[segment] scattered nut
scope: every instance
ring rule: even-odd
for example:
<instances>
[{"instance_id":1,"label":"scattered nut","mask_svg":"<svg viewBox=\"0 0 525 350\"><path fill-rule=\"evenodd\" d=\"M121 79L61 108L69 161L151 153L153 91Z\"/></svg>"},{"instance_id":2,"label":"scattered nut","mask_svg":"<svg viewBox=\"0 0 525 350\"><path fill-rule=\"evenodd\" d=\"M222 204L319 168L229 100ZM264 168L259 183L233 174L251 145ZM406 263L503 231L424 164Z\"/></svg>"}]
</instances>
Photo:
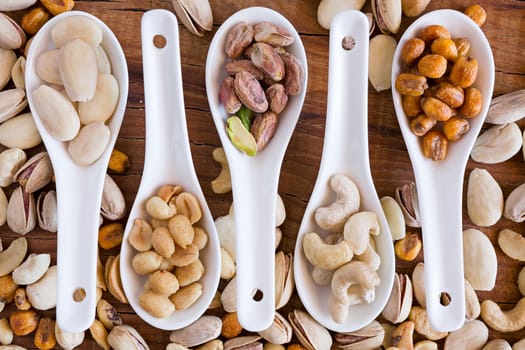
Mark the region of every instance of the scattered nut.
<instances>
[{"instance_id":1,"label":"scattered nut","mask_svg":"<svg viewBox=\"0 0 525 350\"><path fill-rule=\"evenodd\" d=\"M51 349L55 347L56 343L55 332L55 321L48 317L44 317L39 320L38 326L35 333L34 342L38 349L45 350Z\"/></svg>"},{"instance_id":2,"label":"scattered nut","mask_svg":"<svg viewBox=\"0 0 525 350\"><path fill-rule=\"evenodd\" d=\"M9 320L11 328L13 332L16 336L23 336L29 334L34 331L37 327L40 319L40 315L33 310L28 310L26 311L22 310L18 310L13 312L10 316Z\"/></svg>"},{"instance_id":3,"label":"scattered nut","mask_svg":"<svg viewBox=\"0 0 525 350\"><path fill-rule=\"evenodd\" d=\"M403 260L407 261L411 261L415 259L418 255L421 249L422 245L421 239L417 233L407 233L405 237L399 240L395 244L395 252L397 257Z\"/></svg>"}]
</instances>

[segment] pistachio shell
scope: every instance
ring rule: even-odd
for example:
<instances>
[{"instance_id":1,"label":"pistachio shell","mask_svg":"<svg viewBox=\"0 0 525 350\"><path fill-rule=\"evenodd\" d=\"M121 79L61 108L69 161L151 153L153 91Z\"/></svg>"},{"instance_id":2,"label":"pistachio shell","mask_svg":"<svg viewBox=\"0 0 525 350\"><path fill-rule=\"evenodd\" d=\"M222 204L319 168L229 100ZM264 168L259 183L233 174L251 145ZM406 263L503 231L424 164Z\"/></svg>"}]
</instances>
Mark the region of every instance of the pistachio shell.
<instances>
[{"instance_id":1,"label":"pistachio shell","mask_svg":"<svg viewBox=\"0 0 525 350\"><path fill-rule=\"evenodd\" d=\"M385 335L385 331L381 324L376 321L372 321L370 324L358 330L347 333L337 333L334 337L339 349L349 350L372 349L379 348L383 342Z\"/></svg>"},{"instance_id":2,"label":"pistachio shell","mask_svg":"<svg viewBox=\"0 0 525 350\"><path fill-rule=\"evenodd\" d=\"M16 11L28 8L34 4L37 0L0 0L0 11L10 12L11 11Z\"/></svg>"},{"instance_id":3,"label":"pistachio shell","mask_svg":"<svg viewBox=\"0 0 525 350\"><path fill-rule=\"evenodd\" d=\"M418 228L421 227L420 218L419 208L419 204L417 192L417 188L414 182L412 182L397 188L395 195L396 200L400 206L404 216L406 225L410 227Z\"/></svg>"},{"instance_id":4,"label":"pistachio shell","mask_svg":"<svg viewBox=\"0 0 525 350\"><path fill-rule=\"evenodd\" d=\"M26 154L22 149L18 148L10 148L0 153L0 187L6 187L15 181L14 177L16 173L25 162L26 160Z\"/></svg>"},{"instance_id":5,"label":"pistachio shell","mask_svg":"<svg viewBox=\"0 0 525 350\"><path fill-rule=\"evenodd\" d=\"M413 289L411 281L408 275L396 273L393 286L390 297L381 315L387 320L395 324L400 323L406 320L410 312L410 309L412 305L413 293Z\"/></svg>"},{"instance_id":6,"label":"pistachio shell","mask_svg":"<svg viewBox=\"0 0 525 350\"><path fill-rule=\"evenodd\" d=\"M53 170L49 156L47 152L41 152L36 154L27 161L24 164L17 172L14 177L14 180L19 182L26 192L31 193L35 192L51 182L53 175Z\"/></svg>"},{"instance_id":7,"label":"pistachio shell","mask_svg":"<svg viewBox=\"0 0 525 350\"><path fill-rule=\"evenodd\" d=\"M206 315L208 316L203 316L187 327L177 330L171 332L169 337L170 341L180 344L187 347L193 347L205 343L218 337L220 334L222 327L222 321L219 317Z\"/></svg>"},{"instance_id":8,"label":"pistachio shell","mask_svg":"<svg viewBox=\"0 0 525 350\"><path fill-rule=\"evenodd\" d=\"M525 221L525 183L516 188L510 193L505 202L504 212L504 216L509 219L515 222L521 222Z\"/></svg>"},{"instance_id":9,"label":"pistachio shell","mask_svg":"<svg viewBox=\"0 0 525 350\"><path fill-rule=\"evenodd\" d=\"M213 19L211 7L208 0L178 0L181 4L184 9L196 25L200 29L207 31L211 31L213 26Z\"/></svg>"},{"instance_id":10,"label":"pistachio shell","mask_svg":"<svg viewBox=\"0 0 525 350\"><path fill-rule=\"evenodd\" d=\"M59 70L60 76L66 90L67 94L72 101L86 102L90 100L94 97L96 91L98 76L98 67L94 48L87 42L81 39L75 39L63 45L60 49L59 60Z\"/></svg>"},{"instance_id":11,"label":"pistachio shell","mask_svg":"<svg viewBox=\"0 0 525 350\"><path fill-rule=\"evenodd\" d=\"M68 148L68 152L73 160L78 164L83 166L87 166L95 162L103 153L106 149L110 138L110 130L108 126L101 122L93 122L81 128L77 136L69 142Z\"/></svg>"},{"instance_id":12,"label":"pistachio shell","mask_svg":"<svg viewBox=\"0 0 525 350\"><path fill-rule=\"evenodd\" d=\"M0 188L0 226L2 226L6 223L7 219L7 210L8 202L7 197L4 192L2 188ZM3 246L2 248L1 239L0 241L0 251L1 253Z\"/></svg>"},{"instance_id":13,"label":"pistachio shell","mask_svg":"<svg viewBox=\"0 0 525 350\"><path fill-rule=\"evenodd\" d=\"M119 94L119 88L118 83L114 76L110 74L99 74L95 96L89 101L79 103L78 111L80 120L82 124L88 124L97 121L104 122L111 117L117 105Z\"/></svg>"},{"instance_id":14,"label":"pistachio shell","mask_svg":"<svg viewBox=\"0 0 525 350\"><path fill-rule=\"evenodd\" d=\"M108 335L107 340L112 349L119 350L149 350L149 347L141 335L133 328L127 325L119 325L114 327Z\"/></svg>"},{"instance_id":15,"label":"pistachio shell","mask_svg":"<svg viewBox=\"0 0 525 350\"><path fill-rule=\"evenodd\" d=\"M519 127L516 123L507 123L509 124L496 125L487 130L480 135L475 142L471 152L471 156L474 161L489 164L499 163L507 160L519 152L522 146L522 134Z\"/></svg>"},{"instance_id":16,"label":"pistachio shell","mask_svg":"<svg viewBox=\"0 0 525 350\"><path fill-rule=\"evenodd\" d=\"M292 327L288 321L280 313L276 312L272 325L268 328L262 331L258 332L260 336L264 338L267 341L274 344L281 344L290 343L293 331Z\"/></svg>"},{"instance_id":17,"label":"pistachio shell","mask_svg":"<svg viewBox=\"0 0 525 350\"><path fill-rule=\"evenodd\" d=\"M50 232L57 232L57 208L56 191L50 191L48 192L41 192L37 200L37 216L39 227Z\"/></svg>"},{"instance_id":18,"label":"pistachio shell","mask_svg":"<svg viewBox=\"0 0 525 350\"><path fill-rule=\"evenodd\" d=\"M110 220L116 220L120 219L124 217L126 213L126 204L124 196L121 190L112 177L106 174L104 184L101 205L101 215Z\"/></svg>"},{"instance_id":19,"label":"pistachio shell","mask_svg":"<svg viewBox=\"0 0 525 350\"><path fill-rule=\"evenodd\" d=\"M22 111L23 109L27 107L27 102L25 92L21 89L16 88L5 90L0 92L0 123L5 121L16 115Z\"/></svg>"},{"instance_id":20,"label":"pistachio shell","mask_svg":"<svg viewBox=\"0 0 525 350\"><path fill-rule=\"evenodd\" d=\"M25 88L25 65L26 61L24 56L20 56L15 63L12 68L11 73L11 77L16 88L24 90Z\"/></svg>"},{"instance_id":21,"label":"pistachio shell","mask_svg":"<svg viewBox=\"0 0 525 350\"><path fill-rule=\"evenodd\" d=\"M23 46L26 40L26 36L24 32L20 26L13 20L8 16L0 12L0 33L2 34L0 37L0 48L7 49L17 49Z\"/></svg>"},{"instance_id":22,"label":"pistachio shell","mask_svg":"<svg viewBox=\"0 0 525 350\"><path fill-rule=\"evenodd\" d=\"M391 33L396 34L399 30L401 21L402 13L402 9L401 0L372 0L372 8L375 19L378 26L381 31L385 34Z\"/></svg>"},{"instance_id":23,"label":"pistachio shell","mask_svg":"<svg viewBox=\"0 0 525 350\"><path fill-rule=\"evenodd\" d=\"M33 100L40 119L49 133L55 138L60 141L67 141L72 140L78 134L80 127L80 121L77 113L72 103L66 97L56 90L46 85L42 85L33 92Z\"/></svg>"},{"instance_id":24,"label":"pistachio shell","mask_svg":"<svg viewBox=\"0 0 525 350\"><path fill-rule=\"evenodd\" d=\"M17 60L15 52L13 50L0 48L0 91L6 86L9 81L11 77L11 72L12 68Z\"/></svg>"},{"instance_id":25,"label":"pistachio shell","mask_svg":"<svg viewBox=\"0 0 525 350\"><path fill-rule=\"evenodd\" d=\"M41 143L41 138L35 124L31 113L24 113L10 119L1 124L0 125L0 143L5 146L11 148L15 148L28 149L36 146Z\"/></svg>"},{"instance_id":26,"label":"pistachio shell","mask_svg":"<svg viewBox=\"0 0 525 350\"><path fill-rule=\"evenodd\" d=\"M25 193L23 189L19 185L13 192L9 201L7 211L7 222L10 229L15 232L21 234L25 234L31 231L36 225L36 212L34 196L30 193Z\"/></svg>"},{"instance_id":27,"label":"pistachio shell","mask_svg":"<svg viewBox=\"0 0 525 350\"><path fill-rule=\"evenodd\" d=\"M38 76L43 80L49 83L59 85L63 85L62 80L60 76L59 69L59 60L60 50L56 49L46 51L39 55L36 61L36 71Z\"/></svg>"},{"instance_id":28,"label":"pistachio shell","mask_svg":"<svg viewBox=\"0 0 525 350\"><path fill-rule=\"evenodd\" d=\"M294 289L293 266L293 257L291 253L286 254L280 250L275 257L275 291L276 309L279 309L286 305L290 299Z\"/></svg>"},{"instance_id":29,"label":"pistachio shell","mask_svg":"<svg viewBox=\"0 0 525 350\"><path fill-rule=\"evenodd\" d=\"M514 122L520 120L525 114L525 89L520 90L498 96L492 99L486 119L486 122L493 124L502 124Z\"/></svg>"},{"instance_id":30,"label":"pistachio shell","mask_svg":"<svg viewBox=\"0 0 525 350\"><path fill-rule=\"evenodd\" d=\"M94 20L85 16L79 15L75 15L63 19L54 26L51 32L52 39L58 49L68 42L80 38L89 43L94 47L98 46L102 41L102 30Z\"/></svg>"},{"instance_id":31,"label":"pistachio shell","mask_svg":"<svg viewBox=\"0 0 525 350\"><path fill-rule=\"evenodd\" d=\"M304 347L308 350L330 349L332 345L332 339L330 333L307 313L300 310L295 310L288 315L288 318L293 328L294 333Z\"/></svg>"}]
</instances>

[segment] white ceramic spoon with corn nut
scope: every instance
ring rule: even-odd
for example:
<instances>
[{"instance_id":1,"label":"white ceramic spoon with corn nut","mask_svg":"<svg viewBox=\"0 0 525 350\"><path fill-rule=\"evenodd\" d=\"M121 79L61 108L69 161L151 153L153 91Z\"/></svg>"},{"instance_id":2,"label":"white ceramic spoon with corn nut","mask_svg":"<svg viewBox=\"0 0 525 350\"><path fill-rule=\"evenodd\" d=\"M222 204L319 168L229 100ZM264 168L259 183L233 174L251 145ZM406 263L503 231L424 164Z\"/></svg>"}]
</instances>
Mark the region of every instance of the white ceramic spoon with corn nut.
<instances>
[{"instance_id":1,"label":"white ceramic spoon with corn nut","mask_svg":"<svg viewBox=\"0 0 525 350\"><path fill-rule=\"evenodd\" d=\"M287 146L300 115L306 92L307 78L307 63L305 51L300 37L291 23L284 17L271 9L259 7L254 7L241 10L229 17L217 31L210 45L206 63L206 83L208 100L214 121L228 160L231 173L236 232L237 298L238 317L243 328L252 331L259 331L268 328L274 320L275 306L275 276L274 266L275 246L275 216L276 196L281 165ZM224 67L228 59L225 52L225 43L228 33L233 26L242 21L254 24L265 20L283 28L293 35L294 43L285 49L298 58L304 67L305 77L300 94L290 97L286 107L280 115L275 134L263 151L250 158L233 146L226 132L226 120L228 116L219 99L219 88L226 75Z\"/></svg>"},{"instance_id":2,"label":"white ceramic spoon with corn nut","mask_svg":"<svg viewBox=\"0 0 525 350\"><path fill-rule=\"evenodd\" d=\"M182 328L192 323L205 312L217 290L220 274L220 248L214 222L202 191L193 165L187 129L183 92L179 43L178 23L173 13L165 10L151 10L144 14L142 20L142 49L145 101L145 120L146 126L144 167L141 182L128 219L121 248L121 261L120 265L123 287L130 304L138 315L148 323L160 329L171 330ZM139 303L139 298L143 291L147 277L138 275L132 268L132 258L137 253L127 240L135 218L149 219L144 204L151 196L155 195L160 187L166 184L176 184L182 186L184 190L195 195L201 204L202 217L198 224L208 233L208 244L200 253L200 258L205 268L205 274L200 280L203 286L203 294L194 304L185 310L177 310L170 316L162 319L154 317L144 310Z\"/></svg>"},{"instance_id":3,"label":"white ceramic spoon with corn nut","mask_svg":"<svg viewBox=\"0 0 525 350\"><path fill-rule=\"evenodd\" d=\"M91 325L94 319L96 303L96 270L97 262L99 217L104 180L110 155L118 135L126 107L128 91L128 73L126 60L122 49L115 35L101 20L87 13L79 11L70 11L54 17L41 28L33 40L27 57L25 78L29 104L36 124L51 160L56 181L57 201L57 222L58 226L57 243L58 292L57 297L57 322L61 329L73 332L83 331ZM119 89L119 99L115 112L107 124L111 131L109 143L100 158L89 166L80 166L73 162L67 150L67 143L59 141L50 135L41 121L33 102L33 91L44 83L36 74L36 61L40 54L54 47L51 37L51 31L56 23L69 16L85 16L95 21L102 30L103 36L102 45L111 62L112 73L118 81ZM82 301L75 301L73 297L75 291L79 295L86 294Z\"/></svg>"},{"instance_id":4,"label":"white ceramic spoon with corn nut","mask_svg":"<svg viewBox=\"0 0 525 350\"><path fill-rule=\"evenodd\" d=\"M431 325L438 331L452 331L461 327L465 319L465 305L462 230L462 200L464 172L469 155L488 111L493 91L494 77L494 62L490 46L481 29L469 18L460 12L452 10L437 10L420 17L406 30L399 42L394 56L392 72L392 88L393 100L398 121L412 164L418 191L419 206L422 228L425 268L426 307ZM402 108L401 96L395 88L396 77L401 73L402 65L400 57L402 47L408 39L415 37L422 28L438 23L450 31L452 38L466 37L471 43L471 56L478 60L479 71L475 86L482 92L483 100L482 109L478 116L470 120L470 130L458 141L449 144L445 159L436 162L423 156L421 139L412 133L409 120ZM446 293L451 302L446 306L441 303L441 298Z\"/></svg>"},{"instance_id":5,"label":"white ceramic spoon with corn nut","mask_svg":"<svg viewBox=\"0 0 525 350\"><path fill-rule=\"evenodd\" d=\"M390 295L394 276L395 262L391 234L374 186L369 163L368 146L368 75L369 26L367 16L357 10L343 11L332 20L330 28L328 91L325 133L322 157L317 179L297 236L294 258L294 275L298 293L306 309L319 323L336 332L347 332L359 329L369 324L381 313ZM333 320L329 311L328 301L331 290L330 286L320 286L312 280L312 264L306 259L303 249L303 236L311 231L322 235L326 233L315 223L314 214L317 208L327 206L335 200L335 195L329 187L330 177L335 174L344 174L354 182L359 190L361 201L360 211L371 211L377 214L381 229L380 235L374 237L377 252L381 259L381 264L377 272L382 283L375 288L375 300L371 304L361 303L350 307L348 316L344 322L338 323ZM346 38L355 43L354 47L348 50L343 47L343 42Z\"/></svg>"}]
</instances>

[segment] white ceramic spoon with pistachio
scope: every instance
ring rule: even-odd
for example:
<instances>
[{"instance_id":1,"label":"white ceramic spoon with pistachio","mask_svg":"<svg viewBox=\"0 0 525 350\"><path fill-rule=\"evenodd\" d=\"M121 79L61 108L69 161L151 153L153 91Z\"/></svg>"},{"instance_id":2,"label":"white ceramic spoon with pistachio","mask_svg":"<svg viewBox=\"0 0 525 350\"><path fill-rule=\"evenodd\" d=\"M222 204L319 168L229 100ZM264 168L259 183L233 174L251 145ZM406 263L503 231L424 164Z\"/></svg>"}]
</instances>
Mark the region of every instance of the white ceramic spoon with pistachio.
<instances>
[{"instance_id":1,"label":"white ceramic spoon with pistachio","mask_svg":"<svg viewBox=\"0 0 525 350\"><path fill-rule=\"evenodd\" d=\"M62 329L73 332L83 331L91 325L95 316L96 296L96 273L98 246L98 231L101 202L104 180L110 155L118 135L126 107L128 91L128 75L126 59L118 40L109 27L97 18L87 13L79 11L70 11L57 16L46 23L33 39L26 62L25 80L29 104L37 127L48 152L53 166L57 192L57 218L58 222L57 247L58 288L57 303L57 322ZM69 16L85 16L95 21L102 30L103 39L101 44L111 61L112 73L117 80L119 87L119 98L115 112L107 124L110 129L110 139L104 153L95 162L88 166L77 165L70 156L67 149L67 143L56 140L44 126L34 105L33 98L33 91L44 83L36 73L36 61L40 54L54 47L51 37L51 31L55 24ZM79 296L86 295L75 302L73 295Z\"/></svg>"},{"instance_id":2,"label":"white ceramic spoon with pistachio","mask_svg":"<svg viewBox=\"0 0 525 350\"><path fill-rule=\"evenodd\" d=\"M127 297L134 310L143 320L160 329L171 330L182 328L192 323L205 312L217 290L220 274L220 248L213 219L202 191L193 165L187 129L183 92L179 43L178 23L174 14L165 10L151 10L144 14L141 25L146 124L144 168L140 185L130 213L121 248L121 261L120 266L123 286ZM132 258L137 253L127 240L135 218L149 219L144 204L151 196L155 195L160 187L166 184L176 184L182 186L184 190L195 195L201 204L202 217L198 224L208 233L208 244L200 253L200 258L205 268L205 274L200 280L203 286L203 292L199 299L187 309L175 311L171 316L164 318L153 317L140 306L139 298L143 291L147 276L140 276L132 269Z\"/></svg>"},{"instance_id":3,"label":"white ceramic spoon with pistachio","mask_svg":"<svg viewBox=\"0 0 525 350\"><path fill-rule=\"evenodd\" d=\"M332 20L330 30L328 91L325 133L322 157L317 179L300 227L297 237L294 258L294 275L298 293L306 309L319 323L336 332L347 332L359 329L367 325L381 313L389 297L393 282L395 265L392 238L373 183L369 162L368 147L368 77L369 23L366 15L358 11L351 10L340 13ZM379 235L374 237L377 252L382 260L377 272L381 281L375 290L375 300L370 304L362 303L350 307L348 316L344 322L338 323L333 320L328 307L328 301L331 291L330 286L318 286L312 278L312 264L307 260L303 251L303 236L309 232L326 233L315 223L314 214L317 208L327 206L335 200L335 195L329 187L329 178L335 174L345 174L356 184L360 194L361 204L360 209L375 212L379 220L381 231ZM355 45L351 50L343 49L343 40L354 41Z\"/></svg>"},{"instance_id":4,"label":"white ceramic spoon with pistachio","mask_svg":"<svg viewBox=\"0 0 525 350\"><path fill-rule=\"evenodd\" d=\"M435 329L441 331L452 331L461 327L465 319L465 305L462 230L462 200L464 171L470 152L486 116L490 103L493 91L495 69L491 48L481 29L469 18L460 12L452 10L437 10L420 17L406 30L399 42L394 56L392 72L392 86L393 100L398 121L413 167L417 186L422 229L425 267L426 306L430 322ZM423 156L421 138L413 134L410 128L410 121L403 111L401 97L395 88L396 77L402 72L401 49L407 40L416 36L421 29L432 24L438 24L447 28L453 38L466 37L471 43L471 56L477 59L479 66L479 74L474 85L483 93L482 109L478 116L470 120L470 130L458 141L449 144L445 159L436 162ZM451 302L447 305L442 304L442 297L446 294Z\"/></svg>"},{"instance_id":5,"label":"white ceramic spoon with pistachio","mask_svg":"<svg viewBox=\"0 0 525 350\"><path fill-rule=\"evenodd\" d=\"M214 121L228 160L231 174L236 231L237 299L238 317L245 330L258 331L268 328L274 319L275 303L275 273L274 268L275 214L276 196L281 165L288 144L300 114L306 93L307 77L307 63L305 51L299 34L288 20L278 13L268 8L252 7L237 12L227 19L217 31L210 45L206 63L206 85L209 104ZM299 94L290 98L284 111L280 114L276 132L264 150L251 157L241 152L233 146L226 132L226 120L228 116L219 99L219 88L226 75L224 67L228 59L225 52L225 44L228 33L233 26L242 21L254 24L265 20L286 29L294 38L294 43L285 49L298 58L305 70L305 78Z\"/></svg>"}]
</instances>

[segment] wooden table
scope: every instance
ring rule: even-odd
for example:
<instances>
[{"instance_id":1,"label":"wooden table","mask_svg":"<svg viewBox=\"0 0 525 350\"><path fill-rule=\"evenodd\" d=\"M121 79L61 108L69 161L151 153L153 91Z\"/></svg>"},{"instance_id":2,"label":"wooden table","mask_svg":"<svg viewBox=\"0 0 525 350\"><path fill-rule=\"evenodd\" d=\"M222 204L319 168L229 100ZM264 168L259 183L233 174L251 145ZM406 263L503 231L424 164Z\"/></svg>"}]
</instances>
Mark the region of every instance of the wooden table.
<instances>
[{"instance_id":1,"label":"wooden table","mask_svg":"<svg viewBox=\"0 0 525 350\"><path fill-rule=\"evenodd\" d=\"M214 18L214 31L197 38L180 25L182 69L186 110L192 152L198 177L214 217L226 214L231 203L231 194L217 195L212 192L210 182L218 175L220 168L212 159L212 150L221 145L212 120L206 98L204 75L205 60L209 44L217 27L234 12L242 8L255 5L270 7L280 12L293 23L301 35L308 55L309 78L304 108L288 148L282 168L279 190L287 210L287 218L282 228L284 235L280 248L288 252L293 252L297 232L317 175L323 143L328 71L328 33L317 24L317 1L222 1L210 0ZM144 158L144 103L140 32L140 21L144 11L159 8L172 10L172 1L112 0L108 1L76 1L75 9L87 11L105 21L118 37L124 49L128 61L130 86L127 112L116 146L130 156L131 168L123 174L113 176L124 192L129 207L132 203L141 177ZM390 90L378 93L369 86L369 136L372 173L379 196L393 196L397 187L413 180L413 173L406 149L395 117ZM494 96L525 88L525 2L513 0L488 1L480 0L480 4L487 10L488 19L483 28L492 46L496 65ZM507 309L512 307L521 297L516 284L518 272L524 264L513 260L504 255L496 244L497 233L503 228L510 228L522 233L524 226L502 218L495 226L481 229L496 246L499 266L496 286L491 292L478 292L479 299L493 299ZM503 164L486 165L469 161L465 182L471 170L477 167L486 168L499 183L505 196L525 181L525 164L521 152ZM169 332L153 329L135 315L129 305L120 304L106 292L103 296L117 307L125 322L137 328L153 349L164 349L169 340ZM28 235L30 253L49 252L56 262L56 235L36 230ZM427 9L447 8L461 10L474 2L462 0L433 1ZM490 338L506 338L511 344L525 337L525 329L514 333L502 334L491 330ZM421 252L417 259L409 263L397 260L397 271L410 273L415 264L424 259ZM0 227L0 235L5 246L16 237L6 226ZM33 334L25 337L15 337L14 343L33 349ZM98 348L88 331L82 349ZM301 306L299 298L295 295L283 313ZM102 261L109 256L118 254L118 248L107 252L101 249ZM14 308L11 304L1 313L0 317L7 317ZM464 228L475 227L464 213ZM403 17L402 29L406 28L414 19ZM41 313L53 316L54 311ZM364 10L369 11L371 5L367 4ZM525 128L525 120L519 125ZM29 150L30 156L37 150Z\"/></svg>"}]
</instances>

